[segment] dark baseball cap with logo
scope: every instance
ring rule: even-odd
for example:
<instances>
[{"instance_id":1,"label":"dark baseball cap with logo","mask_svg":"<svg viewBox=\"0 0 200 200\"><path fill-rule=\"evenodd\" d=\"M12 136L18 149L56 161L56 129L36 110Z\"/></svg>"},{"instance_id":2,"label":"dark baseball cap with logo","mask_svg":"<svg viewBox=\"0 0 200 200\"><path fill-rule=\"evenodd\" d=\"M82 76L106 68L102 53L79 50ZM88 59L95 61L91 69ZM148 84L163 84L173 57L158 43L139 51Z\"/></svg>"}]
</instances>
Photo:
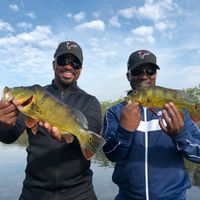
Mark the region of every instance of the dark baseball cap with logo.
<instances>
[{"instance_id":1,"label":"dark baseball cap with logo","mask_svg":"<svg viewBox=\"0 0 200 200\"><path fill-rule=\"evenodd\" d=\"M56 59L60 56L64 54L72 54L77 57L81 64L83 64L83 55L81 47L75 42L73 41L64 41L66 42L61 42L58 46L55 52L54 57Z\"/></svg>"},{"instance_id":2,"label":"dark baseball cap with logo","mask_svg":"<svg viewBox=\"0 0 200 200\"><path fill-rule=\"evenodd\" d=\"M156 56L152 53L150 51L144 50L139 50L134 52L133 52L129 57L127 65L128 69L128 70L132 70L140 66L148 65L157 68L155 69L160 69L156 62Z\"/></svg>"}]
</instances>

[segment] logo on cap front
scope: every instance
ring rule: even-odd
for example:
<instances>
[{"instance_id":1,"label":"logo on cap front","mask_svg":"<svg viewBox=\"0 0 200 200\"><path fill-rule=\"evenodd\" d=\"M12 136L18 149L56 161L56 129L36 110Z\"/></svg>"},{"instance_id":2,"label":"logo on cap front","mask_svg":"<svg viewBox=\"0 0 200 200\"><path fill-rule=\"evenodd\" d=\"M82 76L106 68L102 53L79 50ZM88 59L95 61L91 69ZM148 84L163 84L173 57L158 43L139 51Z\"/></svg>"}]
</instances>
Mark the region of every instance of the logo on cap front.
<instances>
[{"instance_id":1,"label":"logo on cap front","mask_svg":"<svg viewBox=\"0 0 200 200\"><path fill-rule=\"evenodd\" d=\"M79 46L74 42L68 41L66 45L68 46L66 47L70 50L73 46L75 48Z\"/></svg>"},{"instance_id":2,"label":"logo on cap front","mask_svg":"<svg viewBox=\"0 0 200 200\"><path fill-rule=\"evenodd\" d=\"M144 59L145 56L150 55L150 52L146 51L139 51L138 54L141 59Z\"/></svg>"}]
</instances>

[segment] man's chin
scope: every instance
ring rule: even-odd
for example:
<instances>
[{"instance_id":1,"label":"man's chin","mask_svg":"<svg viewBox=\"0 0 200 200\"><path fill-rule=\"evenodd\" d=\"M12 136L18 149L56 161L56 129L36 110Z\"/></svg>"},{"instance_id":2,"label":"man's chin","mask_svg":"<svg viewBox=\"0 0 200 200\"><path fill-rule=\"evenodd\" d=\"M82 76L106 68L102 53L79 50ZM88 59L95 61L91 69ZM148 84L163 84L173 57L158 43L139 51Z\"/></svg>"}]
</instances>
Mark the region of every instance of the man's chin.
<instances>
[{"instance_id":1,"label":"man's chin","mask_svg":"<svg viewBox=\"0 0 200 200\"><path fill-rule=\"evenodd\" d=\"M138 87L143 87L150 86L152 84L149 82L140 82L142 83L138 84Z\"/></svg>"},{"instance_id":2,"label":"man's chin","mask_svg":"<svg viewBox=\"0 0 200 200\"><path fill-rule=\"evenodd\" d=\"M63 86L67 86L71 85L74 81L74 79L62 79L61 83L62 83Z\"/></svg>"}]
</instances>

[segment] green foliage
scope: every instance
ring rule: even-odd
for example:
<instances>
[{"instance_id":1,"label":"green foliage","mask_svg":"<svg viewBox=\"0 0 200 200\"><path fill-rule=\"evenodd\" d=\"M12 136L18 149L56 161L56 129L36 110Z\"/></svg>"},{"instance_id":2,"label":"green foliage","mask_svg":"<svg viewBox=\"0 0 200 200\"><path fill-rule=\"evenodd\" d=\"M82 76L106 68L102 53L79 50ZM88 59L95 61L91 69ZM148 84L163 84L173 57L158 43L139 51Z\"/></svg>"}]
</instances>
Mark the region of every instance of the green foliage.
<instances>
[{"instance_id":1,"label":"green foliage","mask_svg":"<svg viewBox=\"0 0 200 200\"><path fill-rule=\"evenodd\" d=\"M193 88L189 88L185 90L188 95L189 95L192 100L198 103L200 103L200 83L199 85Z\"/></svg>"},{"instance_id":2,"label":"green foliage","mask_svg":"<svg viewBox=\"0 0 200 200\"><path fill-rule=\"evenodd\" d=\"M25 130L17 140L15 143L16 144L20 146L27 146L28 144L28 137L26 132Z\"/></svg>"},{"instance_id":3,"label":"green foliage","mask_svg":"<svg viewBox=\"0 0 200 200\"><path fill-rule=\"evenodd\" d=\"M101 103L102 115L104 116L105 113L108 108L112 107L112 106L124 101L124 98L120 98L117 100L113 101L109 100L107 101L102 101Z\"/></svg>"},{"instance_id":4,"label":"green foliage","mask_svg":"<svg viewBox=\"0 0 200 200\"><path fill-rule=\"evenodd\" d=\"M97 164L101 167L110 167L110 168L114 167L115 163L108 160L103 152L102 148L100 151L98 151L92 160L93 163Z\"/></svg>"}]
</instances>

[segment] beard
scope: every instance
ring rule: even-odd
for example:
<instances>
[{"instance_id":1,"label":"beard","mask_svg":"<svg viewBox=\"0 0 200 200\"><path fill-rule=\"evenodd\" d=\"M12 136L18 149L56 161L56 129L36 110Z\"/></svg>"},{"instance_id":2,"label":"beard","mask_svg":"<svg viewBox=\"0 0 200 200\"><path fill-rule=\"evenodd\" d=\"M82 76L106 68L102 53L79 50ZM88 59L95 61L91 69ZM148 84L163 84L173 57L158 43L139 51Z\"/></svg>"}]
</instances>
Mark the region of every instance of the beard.
<instances>
[{"instance_id":1,"label":"beard","mask_svg":"<svg viewBox=\"0 0 200 200\"><path fill-rule=\"evenodd\" d=\"M142 87L146 87L151 85L153 84L149 81L131 81L131 86L133 90L137 90L135 89Z\"/></svg>"}]
</instances>

